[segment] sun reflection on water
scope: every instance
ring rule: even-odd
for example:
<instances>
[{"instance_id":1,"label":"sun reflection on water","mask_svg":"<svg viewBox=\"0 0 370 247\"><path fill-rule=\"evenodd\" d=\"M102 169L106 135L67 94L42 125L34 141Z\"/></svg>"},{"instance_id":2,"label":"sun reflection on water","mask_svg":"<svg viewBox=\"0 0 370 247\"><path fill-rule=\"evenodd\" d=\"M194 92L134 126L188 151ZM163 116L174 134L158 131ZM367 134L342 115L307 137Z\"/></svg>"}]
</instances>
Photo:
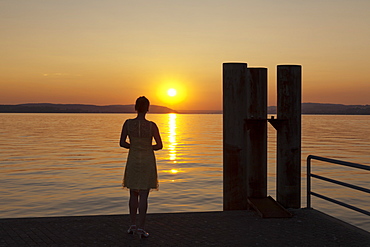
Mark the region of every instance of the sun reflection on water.
<instances>
[{"instance_id":1,"label":"sun reflection on water","mask_svg":"<svg viewBox=\"0 0 370 247\"><path fill-rule=\"evenodd\" d=\"M175 174L179 172L177 169L173 169L172 168L171 173Z\"/></svg>"},{"instance_id":2,"label":"sun reflection on water","mask_svg":"<svg viewBox=\"0 0 370 247\"><path fill-rule=\"evenodd\" d=\"M168 114L169 118L169 144L169 159L175 163L176 163L176 144L177 146L176 137L176 127L177 129L176 121L177 115L174 113L170 113L172 114Z\"/></svg>"}]
</instances>

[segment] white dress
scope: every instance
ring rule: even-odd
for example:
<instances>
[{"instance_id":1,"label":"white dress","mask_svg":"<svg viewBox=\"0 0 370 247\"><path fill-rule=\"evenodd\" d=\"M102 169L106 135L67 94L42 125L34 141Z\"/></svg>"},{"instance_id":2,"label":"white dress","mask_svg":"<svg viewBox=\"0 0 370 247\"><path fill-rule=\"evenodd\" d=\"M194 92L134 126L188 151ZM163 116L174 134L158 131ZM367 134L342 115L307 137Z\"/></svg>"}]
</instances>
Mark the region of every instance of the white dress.
<instances>
[{"instance_id":1,"label":"white dress","mask_svg":"<svg viewBox=\"0 0 370 247\"><path fill-rule=\"evenodd\" d=\"M156 161L152 145L153 134L152 131L154 123L150 121L144 120L130 119L126 121L130 146L123 179L123 187L136 190L158 189L158 178L156 165Z\"/></svg>"}]
</instances>

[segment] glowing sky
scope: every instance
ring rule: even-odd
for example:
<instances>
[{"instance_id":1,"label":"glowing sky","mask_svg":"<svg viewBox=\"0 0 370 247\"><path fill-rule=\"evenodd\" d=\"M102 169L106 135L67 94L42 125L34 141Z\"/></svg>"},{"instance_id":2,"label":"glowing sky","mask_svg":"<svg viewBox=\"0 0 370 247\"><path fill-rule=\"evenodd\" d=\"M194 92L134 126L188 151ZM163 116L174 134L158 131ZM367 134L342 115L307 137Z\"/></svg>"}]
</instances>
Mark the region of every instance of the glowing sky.
<instances>
[{"instance_id":1,"label":"glowing sky","mask_svg":"<svg viewBox=\"0 0 370 247\"><path fill-rule=\"evenodd\" d=\"M146 95L152 104L163 105L182 110L208 109L222 109L222 62L247 62L249 67L267 67L269 71L269 105L276 105L275 73L277 64L301 64L303 68L303 102L355 104L370 104L370 1L318 0L305 1L297 0L262 0L258 1L240 0L134 0L130 1L124 0L0 0L0 24L1 28L0 51L0 104L37 103L77 103L102 105L115 104L132 104L138 96ZM174 88L178 91L171 102L167 94L168 88Z\"/></svg>"}]
</instances>

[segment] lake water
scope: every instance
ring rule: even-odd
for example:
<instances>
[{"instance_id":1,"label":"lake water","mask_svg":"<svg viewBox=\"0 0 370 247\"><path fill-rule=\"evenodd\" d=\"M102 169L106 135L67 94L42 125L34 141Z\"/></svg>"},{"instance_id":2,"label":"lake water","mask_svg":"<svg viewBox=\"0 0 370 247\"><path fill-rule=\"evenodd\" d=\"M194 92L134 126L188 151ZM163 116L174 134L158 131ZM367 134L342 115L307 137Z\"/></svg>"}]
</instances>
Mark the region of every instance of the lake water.
<instances>
[{"instance_id":1,"label":"lake water","mask_svg":"<svg viewBox=\"0 0 370 247\"><path fill-rule=\"evenodd\" d=\"M128 214L128 191L121 188L121 181L127 155L127 151L118 145L122 124L126 118L134 118L134 114L0 114L0 176L1 218L114 214ZM156 122L160 129L165 148L156 153L160 184L159 191L153 191L150 195L149 213L209 211L222 211L222 114L149 114L146 118ZM306 207L306 157L310 154L368 165L370 165L370 116L350 116L302 115L302 207ZM339 180L370 188L370 172L313 161L313 172ZM370 210L370 198L368 194L347 189L314 180L312 187L313 191L347 202L366 210ZM312 207L350 223L370 231L370 217L344 208L317 198L312 198ZM275 198L275 182L276 158L275 131L269 124L268 131L268 194Z\"/></svg>"}]
</instances>

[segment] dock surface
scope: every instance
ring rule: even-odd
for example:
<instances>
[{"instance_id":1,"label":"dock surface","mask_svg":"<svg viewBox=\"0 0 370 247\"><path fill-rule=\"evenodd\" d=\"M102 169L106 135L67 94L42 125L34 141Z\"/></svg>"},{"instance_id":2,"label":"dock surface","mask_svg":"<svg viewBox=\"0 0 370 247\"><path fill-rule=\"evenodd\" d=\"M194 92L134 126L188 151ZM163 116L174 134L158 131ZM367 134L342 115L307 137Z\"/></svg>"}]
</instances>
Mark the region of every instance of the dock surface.
<instances>
[{"instance_id":1,"label":"dock surface","mask_svg":"<svg viewBox=\"0 0 370 247\"><path fill-rule=\"evenodd\" d=\"M370 246L370 233L315 210L311 209L290 210L293 214L293 218L260 218L254 211L234 211L216 212L148 214L146 230L151 234L148 239L140 239L136 236L130 235L126 232L129 225L129 215L123 215L54 217L0 219L0 246L144 246L174 246L178 247L187 246L298 246Z\"/></svg>"}]
</instances>

